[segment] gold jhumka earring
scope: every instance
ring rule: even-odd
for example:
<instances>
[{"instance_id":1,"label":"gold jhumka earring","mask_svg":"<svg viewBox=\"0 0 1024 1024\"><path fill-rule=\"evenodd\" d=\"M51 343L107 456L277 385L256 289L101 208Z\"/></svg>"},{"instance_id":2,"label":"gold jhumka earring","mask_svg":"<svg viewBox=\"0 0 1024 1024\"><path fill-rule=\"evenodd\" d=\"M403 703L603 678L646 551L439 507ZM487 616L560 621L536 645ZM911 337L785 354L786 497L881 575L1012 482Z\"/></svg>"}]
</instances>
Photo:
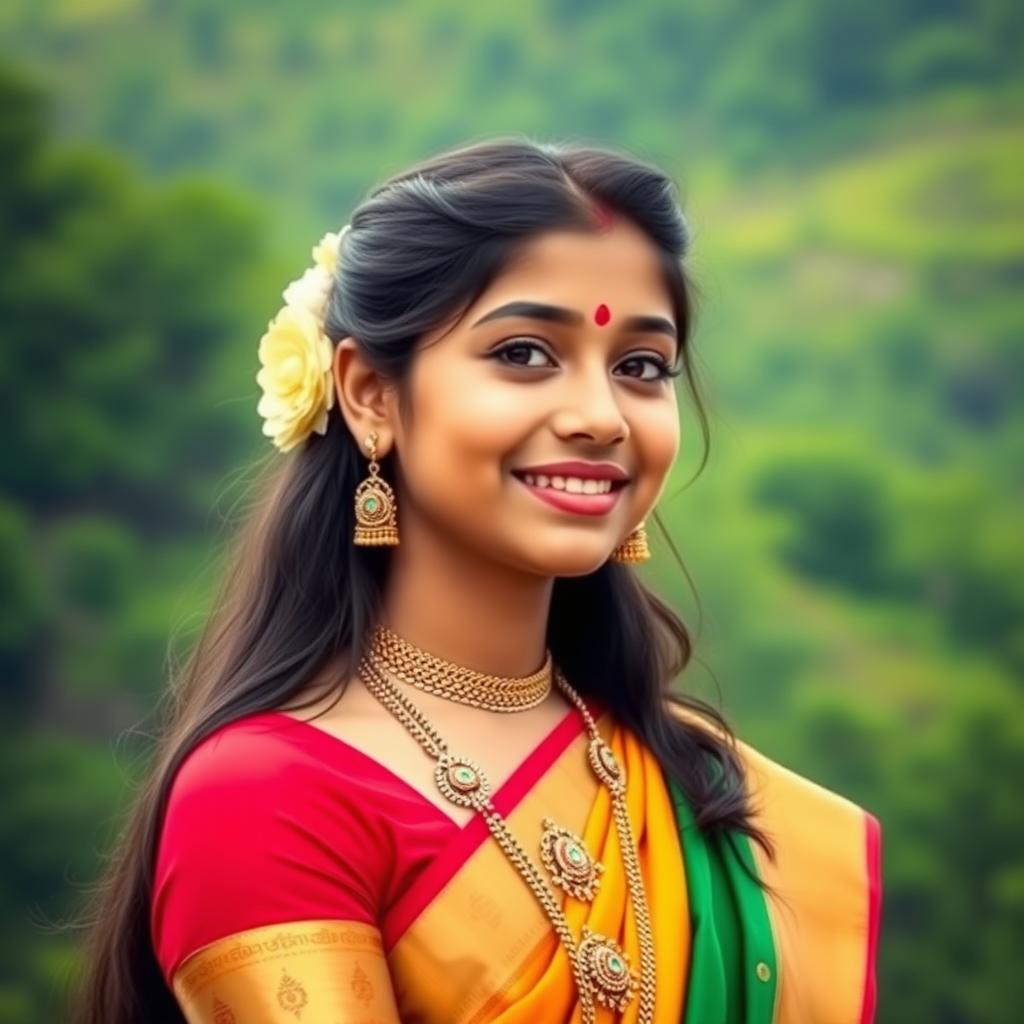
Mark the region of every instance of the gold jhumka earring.
<instances>
[{"instance_id":1,"label":"gold jhumka earring","mask_svg":"<svg viewBox=\"0 0 1024 1024\"><path fill-rule=\"evenodd\" d=\"M637 563L645 561L651 557L648 545L644 521L641 521L635 529L615 548L610 556L610 560L619 563Z\"/></svg>"},{"instance_id":2,"label":"gold jhumka earring","mask_svg":"<svg viewBox=\"0 0 1024 1024\"><path fill-rule=\"evenodd\" d=\"M396 519L396 505L394 493L390 485L379 474L379 464L376 458L376 445L379 435L371 431L364 443L370 453L369 476L359 483L355 492L355 511L356 523L352 543L362 546L390 546L399 544L399 536Z\"/></svg>"}]
</instances>

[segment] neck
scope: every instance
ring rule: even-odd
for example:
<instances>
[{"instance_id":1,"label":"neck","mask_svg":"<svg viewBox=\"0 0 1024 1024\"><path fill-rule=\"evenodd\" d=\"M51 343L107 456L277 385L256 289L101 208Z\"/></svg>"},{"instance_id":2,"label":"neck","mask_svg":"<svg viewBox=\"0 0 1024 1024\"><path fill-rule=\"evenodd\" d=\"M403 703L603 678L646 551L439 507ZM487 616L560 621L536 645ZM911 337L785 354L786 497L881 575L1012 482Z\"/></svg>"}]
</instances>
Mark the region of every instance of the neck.
<instances>
[{"instance_id":1,"label":"neck","mask_svg":"<svg viewBox=\"0 0 1024 1024\"><path fill-rule=\"evenodd\" d=\"M383 623L407 641L439 657L474 670L500 676L525 676L538 670L545 662L547 625L554 578L530 574L484 560L464 548L447 544L436 535L403 530L402 543L393 549L383 605Z\"/></svg>"}]
</instances>

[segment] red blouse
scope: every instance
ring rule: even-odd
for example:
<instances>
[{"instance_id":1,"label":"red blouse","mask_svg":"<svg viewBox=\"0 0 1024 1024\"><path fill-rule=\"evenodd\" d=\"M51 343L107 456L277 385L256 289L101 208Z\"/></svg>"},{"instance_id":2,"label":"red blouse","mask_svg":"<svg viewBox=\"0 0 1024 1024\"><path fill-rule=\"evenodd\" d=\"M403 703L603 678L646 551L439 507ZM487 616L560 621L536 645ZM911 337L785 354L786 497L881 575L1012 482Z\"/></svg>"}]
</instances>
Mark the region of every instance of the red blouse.
<instances>
[{"instance_id":1,"label":"red blouse","mask_svg":"<svg viewBox=\"0 0 1024 1024\"><path fill-rule=\"evenodd\" d=\"M463 826L390 769L316 725L270 710L231 722L200 742L184 759L172 783L158 846L150 922L153 946L168 985L184 958L217 939L263 925L315 919L355 920L379 927L389 950L450 875L452 858L463 859L490 834L479 815ZM494 794L493 801L502 814L509 812L584 726L578 710L572 708Z\"/></svg>"}]
</instances>

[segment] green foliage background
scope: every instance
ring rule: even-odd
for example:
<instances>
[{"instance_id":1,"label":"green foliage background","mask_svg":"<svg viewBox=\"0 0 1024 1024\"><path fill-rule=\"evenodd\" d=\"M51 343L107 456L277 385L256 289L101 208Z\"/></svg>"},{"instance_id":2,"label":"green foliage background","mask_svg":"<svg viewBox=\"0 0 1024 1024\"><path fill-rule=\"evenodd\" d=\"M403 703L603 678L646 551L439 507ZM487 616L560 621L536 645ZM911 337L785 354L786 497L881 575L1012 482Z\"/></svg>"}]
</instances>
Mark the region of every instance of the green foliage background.
<instances>
[{"instance_id":1,"label":"green foliage background","mask_svg":"<svg viewBox=\"0 0 1024 1024\"><path fill-rule=\"evenodd\" d=\"M1021 543L1024 218L1022 107L1024 8L1010 0L898 0L886 5L843 0L638 0L630 5L568 0L500 7L439 0L285 4L254 0L11 0L0 12L0 308L3 326L0 389L8 442L0 452L0 647L3 763L0 1020L64 1019L63 986L76 958L76 936L64 927L110 846L127 793L145 764L147 717L165 683L166 660L188 644L210 598L212 556L233 521L232 489L266 451L255 413L255 340L322 231L340 226L363 193L386 174L449 144L505 132L609 142L661 163L680 183L695 237L692 267L703 292L696 347L714 421L711 462L691 483L700 448L693 416L684 410L682 460L660 506L697 585L699 605L655 533L655 559L642 569L698 630L698 659L680 683L720 701L742 736L779 761L862 803L883 821L884 873L880 1022L1011 1022L1024 1002L1019 955L1024 946L1024 548Z\"/></svg>"}]
</instances>

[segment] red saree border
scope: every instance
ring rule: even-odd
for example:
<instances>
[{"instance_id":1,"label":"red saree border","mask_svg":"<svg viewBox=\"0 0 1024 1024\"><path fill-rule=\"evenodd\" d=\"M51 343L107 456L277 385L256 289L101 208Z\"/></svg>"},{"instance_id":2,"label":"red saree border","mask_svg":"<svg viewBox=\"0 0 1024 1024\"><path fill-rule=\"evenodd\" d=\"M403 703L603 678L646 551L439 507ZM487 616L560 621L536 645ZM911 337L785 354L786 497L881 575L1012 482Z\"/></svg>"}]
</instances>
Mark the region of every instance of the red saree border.
<instances>
[{"instance_id":1,"label":"red saree border","mask_svg":"<svg viewBox=\"0 0 1024 1024\"><path fill-rule=\"evenodd\" d=\"M868 891L868 921L864 992L859 1024L872 1024L875 1018L877 999L877 986L876 969L878 941L880 926L882 892L881 885L881 832L879 820L869 812L865 812L866 822L866 860Z\"/></svg>"},{"instance_id":2,"label":"red saree border","mask_svg":"<svg viewBox=\"0 0 1024 1024\"><path fill-rule=\"evenodd\" d=\"M388 912L382 926L385 953L390 952L409 927L469 858L491 834L483 818L476 816L454 834L451 842ZM580 712L573 706L520 764L492 797L493 804L502 816L508 816L572 742L586 729ZM596 698L588 697L584 702L596 721L603 713L604 707Z\"/></svg>"}]
</instances>

